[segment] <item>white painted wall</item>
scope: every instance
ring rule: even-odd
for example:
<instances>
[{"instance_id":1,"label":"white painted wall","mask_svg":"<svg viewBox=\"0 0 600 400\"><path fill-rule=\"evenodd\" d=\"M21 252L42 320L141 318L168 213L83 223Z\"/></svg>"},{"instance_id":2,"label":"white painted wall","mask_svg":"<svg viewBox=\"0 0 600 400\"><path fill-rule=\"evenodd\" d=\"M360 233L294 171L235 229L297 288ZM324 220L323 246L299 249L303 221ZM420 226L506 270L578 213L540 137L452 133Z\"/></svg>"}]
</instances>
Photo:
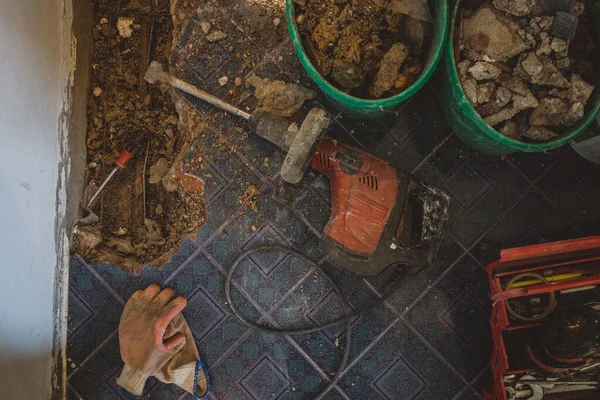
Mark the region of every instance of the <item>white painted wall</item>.
<instances>
[{"instance_id":1,"label":"white painted wall","mask_svg":"<svg viewBox=\"0 0 600 400\"><path fill-rule=\"evenodd\" d=\"M54 300L55 270L62 260L60 222L57 218L62 205L57 203L65 189L58 190L61 133L59 119L66 90L64 75L65 44L63 27L64 15L62 0L0 0L0 256L0 397L13 400L28 399L46 399L50 397L51 381L52 351L55 317L53 312Z\"/></svg>"}]
</instances>

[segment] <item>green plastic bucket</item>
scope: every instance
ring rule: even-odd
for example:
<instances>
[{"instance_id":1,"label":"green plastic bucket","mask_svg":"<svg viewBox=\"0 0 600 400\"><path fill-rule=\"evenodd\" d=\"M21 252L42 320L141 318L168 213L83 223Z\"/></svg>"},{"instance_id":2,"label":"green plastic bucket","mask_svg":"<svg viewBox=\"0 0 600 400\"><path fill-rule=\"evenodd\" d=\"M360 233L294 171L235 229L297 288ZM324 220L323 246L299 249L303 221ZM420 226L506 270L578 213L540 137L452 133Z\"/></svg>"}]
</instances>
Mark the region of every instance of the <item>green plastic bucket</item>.
<instances>
[{"instance_id":1,"label":"green plastic bucket","mask_svg":"<svg viewBox=\"0 0 600 400\"><path fill-rule=\"evenodd\" d=\"M448 5L447 0L433 0L434 33L430 50L426 64L422 73L416 82L405 91L389 98L373 100L362 99L346 94L329 83L325 78L320 75L310 60L303 46L296 22L294 0L286 0L286 14L288 26L294 48L303 66L311 78L332 103L340 110L352 116L362 118L376 118L392 111L400 104L406 101L418 91L430 79L442 56L448 32Z\"/></svg>"},{"instance_id":2,"label":"green plastic bucket","mask_svg":"<svg viewBox=\"0 0 600 400\"><path fill-rule=\"evenodd\" d=\"M443 112L452 129L466 144L483 153L495 156L507 155L516 152L542 152L554 149L564 145L584 132L594 121L600 109L600 72L596 73L596 88L586 108L586 115L578 124L555 139L539 144L522 142L508 138L489 126L485 122L478 114L469 101L462 89L457 68L454 59L454 49L453 42L456 18L459 10L460 0L453 6L450 30L443 59L441 75L441 85L439 93ZM600 16L600 1L596 1L594 10L589 11L595 13L590 17L590 21L598 20L596 16ZM594 32L595 43L600 46L600 30ZM596 61L596 68L600 68L600 63Z\"/></svg>"}]
</instances>

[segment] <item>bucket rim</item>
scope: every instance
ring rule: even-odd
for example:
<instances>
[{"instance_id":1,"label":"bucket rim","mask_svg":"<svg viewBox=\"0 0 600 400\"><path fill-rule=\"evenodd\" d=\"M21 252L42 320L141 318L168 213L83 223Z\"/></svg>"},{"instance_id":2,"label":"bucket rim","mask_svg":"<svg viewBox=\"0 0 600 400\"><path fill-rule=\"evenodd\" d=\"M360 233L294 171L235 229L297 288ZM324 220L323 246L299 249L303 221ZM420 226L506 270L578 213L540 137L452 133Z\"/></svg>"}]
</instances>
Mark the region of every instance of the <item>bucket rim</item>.
<instances>
[{"instance_id":1,"label":"bucket rim","mask_svg":"<svg viewBox=\"0 0 600 400\"><path fill-rule=\"evenodd\" d=\"M407 100L420 90L431 77L437 68L443 56L444 46L449 29L448 8L448 4L447 0L434 0L440 3L439 10L442 15L440 19L436 14L435 22L441 22L441 26L437 27L440 39L436 46L430 49L430 61L429 65L412 85L404 91L393 96L383 99L365 99L349 95L340 90L334 86L321 75L310 60L302 42L296 21L294 0L286 0L286 17L289 31L293 46L301 63L311 78L324 92L329 97L333 100L340 103L347 104L355 108L366 109L368 110L387 109L394 107ZM434 9L438 12L438 7Z\"/></svg>"},{"instance_id":2,"label":"bucket rim","mask_svg":"<svg viewBox=\"0 0 600 400\"><path fill-rule=\"evenodd\" d=\"M565 145L584 132L587 128L596 118L600 110L600 101L596 101L596 103L576 125L558 137L554 139L541 143L528 143L509 138L504 135L486 123L467 98L462 86L455 61L454 44L454 38L456 27L456 20L462 0L457 0L453 8L451 16L447 47L445 56L446 66L451 79L458 83L461 96L458 106L463 107L469 115L476 127L483 131L495 141L516 151L533 152L541 152L558 148ZM592 95L591 100L599 96L600 94ZM599 90L596 84L595 92Z\"/></svg>"}]
</instances>

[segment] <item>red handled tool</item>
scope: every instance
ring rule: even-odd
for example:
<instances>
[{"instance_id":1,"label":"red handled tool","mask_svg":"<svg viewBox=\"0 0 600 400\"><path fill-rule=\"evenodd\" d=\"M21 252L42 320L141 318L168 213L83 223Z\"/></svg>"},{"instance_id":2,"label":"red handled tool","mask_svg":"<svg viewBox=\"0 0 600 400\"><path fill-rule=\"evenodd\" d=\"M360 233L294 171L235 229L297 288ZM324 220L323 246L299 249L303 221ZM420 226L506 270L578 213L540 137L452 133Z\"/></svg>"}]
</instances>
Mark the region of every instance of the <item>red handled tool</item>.
<instances>
[{"instance_id":1,"label":"red handled tool","mask_svg":"<svg viewBox=\"0 0 600 400\"><path fill-rule=\"evenodd\" d=\"M129 161L134 157L136 153L140 150L142 142L142 138L145 136L141 132L140 138L136 142L133 147L131 151L126 150L122 150L118 157L115 161L116 166L110 173L88 203L88 208L90 208L96 199L99 195L105 188L119 170L124 169Z\"/></svg>"}]
</instances>

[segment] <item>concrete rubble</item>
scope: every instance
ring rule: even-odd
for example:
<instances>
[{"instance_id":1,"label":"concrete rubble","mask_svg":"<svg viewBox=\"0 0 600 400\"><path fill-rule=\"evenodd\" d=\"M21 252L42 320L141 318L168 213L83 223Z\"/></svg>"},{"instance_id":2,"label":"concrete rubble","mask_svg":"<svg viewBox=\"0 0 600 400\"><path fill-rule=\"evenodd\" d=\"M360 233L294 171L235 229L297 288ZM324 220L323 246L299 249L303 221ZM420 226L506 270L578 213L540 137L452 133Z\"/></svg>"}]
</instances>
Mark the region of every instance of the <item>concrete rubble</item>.
<instances>
[{"instance_id":1,"label":"concrete rubble","mask_svg":"<svg viewBox=\"0 0 600 400\"><path fill-rule=\"evenodd\" d=\"M518 23L509 17L494 8L489 4L485 4L477 10L471 18L465 18L463 24L463 38L465 45L477 52L484 54L497 61L504 62L530 48L518 33L519 29Z\"/></svg>"},{"instance_id":2,"label":"concrete rubble","mask_svg":"<svg viewBox=\"0 0 600 400\"><path fill-rule=\"evenodd\" d=\"M393 86L398 77L400 68L408 56L409 54L409 49L401 43L396 43L391 48L383 57L381 63L381 67L376 76L371 91L371 95L375 98L379 97Z\"/></svg>"},{"instance_id":3,"label":"concrete rubble","mask_svg":"<svg viewBox=\"0 0 600 400\"><path fill-rule=\"evenodd\" d=\"M458 19L457 35L459 55L457 67L463 91L471 104L487 124L495 128L506 137L533 142L542 142L554 139L584 118L587 104L590 100L594 91L594 65L588 60L591 50L586 53L581 51L581 47L594 48L593 42L588 45L577 43L577 52L570 50L571 41L580 39L578 25L582 24L579 18L585 18L585 4L574 0L490 0L476 9L462 9ZM591 34L582 37L590 42Z\"/></svg>"},{"instance_id":4,"label":"concrete rubble","mask_svg":"<svg viewBox=\"0 0 600 400\"><path fill-rule=\"evenodd\" d=\"M314 99L318 96L316 92L298 85L278 80L272 80L268 78L262 78L253 74L246 80L247 86L254 86L255 90L254 95L259 100L259 104L255 111L262 111L269 112L277 116L289 118L299 111L305 101Z\"/></svg>"}]
</instances>

